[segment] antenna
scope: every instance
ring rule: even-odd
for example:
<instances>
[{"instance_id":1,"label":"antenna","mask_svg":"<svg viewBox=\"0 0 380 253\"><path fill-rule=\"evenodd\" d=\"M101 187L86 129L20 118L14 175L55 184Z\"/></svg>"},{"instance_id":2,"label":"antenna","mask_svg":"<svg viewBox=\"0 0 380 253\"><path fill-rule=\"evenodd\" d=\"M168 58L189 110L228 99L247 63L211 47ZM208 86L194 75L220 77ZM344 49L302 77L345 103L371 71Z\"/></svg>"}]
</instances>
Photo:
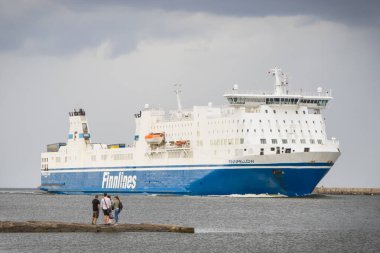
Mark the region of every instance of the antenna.
<instances>
[{"instance_id":1,"label":"antenna","mask_svg":"<svg viewBox=\"0 0 380 253\"><path fill-rule=\"evenodd\" d=\"M181 89L181 84L174 84L175 89L174 91L176 94L177 100L178 110L179 112L182 111L181 101L180 100L180 93L182 92Z\"/></svg>"}]
</instances>

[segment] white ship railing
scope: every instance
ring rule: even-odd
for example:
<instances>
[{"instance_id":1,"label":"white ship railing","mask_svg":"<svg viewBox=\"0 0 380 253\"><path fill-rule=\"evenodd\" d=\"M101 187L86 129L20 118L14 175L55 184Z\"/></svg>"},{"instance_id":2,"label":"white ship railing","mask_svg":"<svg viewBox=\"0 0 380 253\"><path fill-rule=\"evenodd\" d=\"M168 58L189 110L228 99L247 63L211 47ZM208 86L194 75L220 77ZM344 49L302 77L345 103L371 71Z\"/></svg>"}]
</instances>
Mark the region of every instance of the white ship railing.
<instances>
[{"instance_id":1,"label":"white ship railing","mask_svg":"<svg viewBox=\"0 0 380 253\"><path fill-rule=\"evenodd\" d=\"M230 95L261 95L280 96L297 96L304 97L302 96L322 97L332 97L332 91L330 88L330 90L319 93L303 91L302 90L298 91L287 92L287 93L282 95L278 95L273 92L264 91L256 90L235 90L237 91L230 90L225 92L223 96Z\"/></svg>"},{"instance_id":2,"label":"white ship railing","mask_svg":"<svg viewBox=\"0 0 380 253\"><path fill-rule=\"evenodd\" d=\"M339 140L335 139L330 139L332 140L327 140L326 139L325 144L330 145L334 145L339 146L340 144Z\"/></svg>"}]
</instances>

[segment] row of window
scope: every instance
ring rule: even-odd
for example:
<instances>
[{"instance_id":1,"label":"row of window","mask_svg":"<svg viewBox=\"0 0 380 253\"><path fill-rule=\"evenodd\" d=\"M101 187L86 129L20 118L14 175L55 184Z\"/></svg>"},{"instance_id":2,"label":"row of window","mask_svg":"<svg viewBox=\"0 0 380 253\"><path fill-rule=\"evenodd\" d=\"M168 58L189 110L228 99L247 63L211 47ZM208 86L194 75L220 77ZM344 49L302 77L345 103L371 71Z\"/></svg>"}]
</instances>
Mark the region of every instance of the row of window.
<instances>
[{"instance_id":1,"label":"row of window","mask_svg":"<svg viewBox=\"0 0 380 253\"><path fill-rule=\"evenodd\" d=\"M239 145L244 144L244 138L236 138L234 139L211 139L210 141L210 145L214 146L225 145ZM288 139L279 139L281 140L275 139L271 139L271 144L275 144L274 145L281 143L280 142L283 144L288 144ZM267 139L263 138L259 140L261 144L267 144ZM316 144L316 140L314 139L310 139L309 138L308 143L312 144ZM301 144L306 144L306 139L300 139L299 142ZM296 139L293 139L289 140L292 144L296 144L297 142L297 140ZM323 143L322 139L317 139L317 141L318 144L323 144Z\"/></svg>"},{"instance_id":2,"label":"row of window","mask_svg":"<svg viewBox=\"0 0 380 253\"><path fill-rule=\"evenodd\" d=\"M261 140L260 138L260 143L263 144L267 144L267 139L263 138ZM271 144L278 144L278 140L276 139L271 139ZM312 144L316 144L315 139L309 139L309 141L308 143ZM286 139L281 139L283 145L288 143L288 140ZM300 139L300 144L306 144L306 139ZM317 139L317 143L319 144L323 144L323 143L322 139ZM297 143L296 140L297 139L291 139L291 143L293 144Z\"/></svg>"},{"instance_id":3,"label":"row of window","mask_svg":"<svg viewBox=\"0 0 380 253\"><path fill-rule=\"evenodd\" d=\"M269 111L266 109L265 112L267 115ZM306 111L305 110L301 111L304 113L302 114L306 114ZM273 110L273 114L276 114L276 110ZM295 114L298 114L298 112L296 109ZM287 114L287 111L285 111L285 114Z\"/></svg>"},{"instance_id":4,"label":"row of window","mask_svg":"<svg viewBox=\"0 0 380 253\"><path fill-rule=\"evenodd\" d=\"M230 104L239 104L254 103L258 103L275 104L291 104L295 105L299 103L306 104L315 104L319 106L324 106L327 104L328 100L324 99L308 99L288 98L275 98L277 97L271 98L260 98L240 97L229 97L227 98Z\"/></svg>"},{"instance_id":5,"label":"row of window","mask_svg":"<svg viewBox=\"0 0 380 253\"><path fill-rule=\"evenodd\" d=\"M183 124L174 124L162 125L158 124L157 126L153 127L153 129L159 129L176 128L191 127L194 125L191 123L186 123L188 124L181 123ZM208 121L207 124L210 125L230 124L234 124L235 122L236 121L237 125L239 123L246 123L246 119L243 119L241 120L234 120ZM250 123L254 123L252 122L255 120L251 119L249 121ZM286 123L286 121L287 120L283 119L283 123ZM307 120L303 121L307 124L308 124L308 121ZM279 120L277 119L275 121L277 124ZM289 121L293 124L294 121L292 120ZM301 120L298 120L298 123L301 123ZM315 124L315 121L310 121L314 124ZM262 121L260 118L259 122L261 123ZM272 122L270 121L272 120L268 120L268 123ZM199 126L199 122L197 122L197 126ZM268 113L268 110L265 110L266 113ZM276 113L276 110L273 110L274 113ZM296 114L298 114L298 111L296 111ZM322 121L320 121L320 124L322 124Z\"/></svg>"},{"instance_id":6,"label":"row of window","mask_svg":"<svg viewBox=\"0 0 380 253\"><path fill-rule=\"evenodd\" d=\"M193 157L193 153L192 151L184 152L180 151L178 152L168 152L167 155L168 158L188 158ZM150 159L161 159L165 157L165 154L161 153L150 153L149 156Z\"/></svg>"},{"instance_id":7,"label":"row of window","mask_svg":"<svg viewBox=\"0 0 380 253\"><path fill-rule=\"evenodd\" d=\"M129 154L114 154L110 155L110 159L113 160L129 160L133 159L133 154L131 153L127 153ZM102 154L100 159L104 161L108 159L109 155L105 154ZM96 161L97 157L96 155L92 155L91 157L91 161Z\"/></svg>"},{"instance_id":8,"label":"row of window","mask_svg":"<svg viewBox=\"0 0 380 253\"><path fill-rule=\"evenodd\" d=\"M271 154L276 153L274 154L290 153L295 152L295 150L290 148L284 147L272 147L268 148L260 148L260 152L259 153L260 155L264 155L265 151L270 153ZM251 148L247 150L246 148L242 149L241 148L239 149L232 150L234 153L235 156L243 156L245 152L248 152L250 154L254 154L254 150ZM214 155L222 155L227 153L228 155L231 154L231 149L226 149L228 150L214 150ZM304 147L303 152L310 152L310 147Z\"/></svg>"},{"instance_id":9,"label":"row of window","mask_svg":"<svg viewBox=\"0 0 380 253\"><path fill-rule=\"evenodd\" d=\"M232 133L235 131L232 129L231 128L229 132L229 130L225 130L225 133L224 130L216 130L208 131L208 134L231 133ZM241 129L239 132L239 129L236 129L236 133L242 132L250 132L250 129L245 129L247 130ZM285 129L286 134L287 133L292 131L291 130ZM255 129L253 129L253 132L255 133L258 131ZM279 129L276 130L278 131L276 132L281 133L281 130ZM268 130L272 133L274 131L271 129ZM264 129L261 129L261 132L265 132ZM310 129L306 132L311 133L311 131ZM301 130L300 129L300 133L302 133L305 131ZM316 133L318 133L318 131L316 130L313 131ZM296 133L296 130L293 130L293 133ZM323 130L320 130L320 133L323 133Z\"/></svg>"},{"instance_id":10,"label":"row of window","mask_svg":"<svg viewBox=\"0 0 380 253\"><path fill-rule=\"evenodd\" d=\"M110 155L110 159L113 160L132 160L133 158L133 154L131 153L127 154L116 154ZM60 163L61 161L61 157L52 157L52 160L55 160L56 163ZM107 154L102 154L100 159L104 161L107 160L108 156ZM95 161L97 160L97 156L96 155L92 155L91 157L91 161ZM47 163L48 162L48 158L42 158L42 162L45 163ZM71 160L71 157L65 157L65 162L67 162L67 160ZM76 160L76 156L75 159L73 160Z\"/></svg>"},{"instance_id":11,"label":"row of window","mask_svg":"<svg viewBox=\"0 0 380 253\"><path fill-rule=\"evenodd\" d=\"M222 120L221 123L218 119L218 121L210 121L209 120L208 125L215 125L226 124L231 124L231 120ZM241 123L246 123L246 119L241 119L243 120L236 120L236 124ZM249 123L253 123L253 119L251 119L250 118ZM268 123L271 123L271 120L267 119ZM279 120L277 119L275 119L275 121L277 124ZM294 120L290 120L290 121L293 125L294 121ZM286 121L287 120L283 119L283 123L286 123ZM307 120L303 121L307 124L308 124L308 122ZM301 124L301 120L297 120L299 121L297 122ZM262 119L259 119L260 124L262 121ZM232 120L232 123L235 123L235 120ZM313 119L312 123L315 124L315 122ZM322 121L320 121L320 124L322 124Z\"/></svg>"},{"instance_id":12,"label":"row of window","mask_svg":"<svg viewBox=\"0 0 380 253\"><path fill-rule=\"evenodd\" d=\"M214 139L210 140L210 145L235 145L244 144L244 138L236 138L234 139Z\"/></svg>"},{"instance_id":13,"label":"row of window","mask_svg":"<svg viewBox=\"0 0 380 253\"><path fill-rule=\"evenodd\" d=\"M168 124L157 124L157 126L152 129L160 129L175 128L192 127L193 125L193 123L180 123L174 124L176 123L172 123Z\"/></svg>"}]
</instances>

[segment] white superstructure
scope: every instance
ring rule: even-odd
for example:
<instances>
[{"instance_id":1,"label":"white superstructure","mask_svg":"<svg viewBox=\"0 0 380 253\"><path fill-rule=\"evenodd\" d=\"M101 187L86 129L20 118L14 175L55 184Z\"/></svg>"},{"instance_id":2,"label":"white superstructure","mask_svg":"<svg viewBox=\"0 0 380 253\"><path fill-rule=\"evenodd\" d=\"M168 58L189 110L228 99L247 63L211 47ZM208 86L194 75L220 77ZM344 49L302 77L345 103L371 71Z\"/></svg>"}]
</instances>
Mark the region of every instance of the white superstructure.
<instances>
[{"instance_id":1,"label":"white superstructure","mask_svg":"<svg viewBox=\"0 0 380 253\"><path fill-rule=\"evenodd\" d=\"M56 144L49 151L41 154L42 162L41 166L42 174L48 174L58 168L87 168L112 167L136 165L205 164L241 163L253 161L265 163L288 162L321 162L333 164L339 155L339 144L337 140L327 138L325 122L321 112L332 98L330 93L319 88L316 95L295 94L288 91L288 82L286 77L279 68L274 68L270 72L275 78L274 92L270 93L241 92L236 84L225 96L228 102L227 106L220 107L214 106L210 103L206 106L195 106L190 109L183 109L180 100L180 85L176 87L178 109L169 112L146 105L144 109L135 115L136 127L134 142L127 146L116 144L112 145L92 143L91 137L85 113L81 108L70 113L70 123L68 144Z\"/></svg>"}]
</instances>

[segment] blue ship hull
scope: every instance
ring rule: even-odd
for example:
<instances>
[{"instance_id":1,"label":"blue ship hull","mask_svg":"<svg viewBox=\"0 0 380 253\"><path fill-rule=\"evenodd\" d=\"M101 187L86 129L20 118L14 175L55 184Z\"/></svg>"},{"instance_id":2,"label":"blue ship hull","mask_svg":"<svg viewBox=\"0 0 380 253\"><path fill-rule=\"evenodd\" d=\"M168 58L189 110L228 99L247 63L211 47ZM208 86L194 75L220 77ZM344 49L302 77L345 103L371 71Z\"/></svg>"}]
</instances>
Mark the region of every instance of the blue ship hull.
<instances>
[{"instance_id":1,"label":"blue ship hull","mask_svg":"<svg viewBox=\"0 0 380 253\"><path fill-rule=\"evenodd\" d=\"M280 194L288 196L302 196L310 194L318 183L331 168L332 164L322 163L291 163L287 164L248 164L200 165L143 166L108 168L77 168L50 170L41 176L41 189L49 192L66 194L87 193L100 193L104 192L121 194L134 193L165 194L192 195L219 195L242 194Z\"/></svg>"}]
</instances>

